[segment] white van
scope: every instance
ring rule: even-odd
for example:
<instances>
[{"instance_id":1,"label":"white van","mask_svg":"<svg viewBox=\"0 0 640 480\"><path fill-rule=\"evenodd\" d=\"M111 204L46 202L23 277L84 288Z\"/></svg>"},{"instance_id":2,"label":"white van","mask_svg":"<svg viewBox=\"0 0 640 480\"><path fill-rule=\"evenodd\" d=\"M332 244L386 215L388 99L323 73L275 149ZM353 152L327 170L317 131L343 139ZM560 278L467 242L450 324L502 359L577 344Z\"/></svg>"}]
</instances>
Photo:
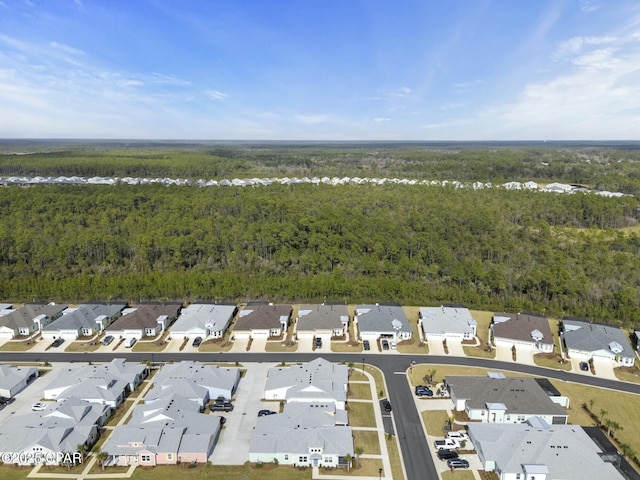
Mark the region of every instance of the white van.
<instances>
[{"instance_id":1,"label":"white van","mask_svg":"<svg viewBox=\"0 0 640 480\"><path fill-rule=\"evenodd\" d=\"M134 337L130 337L125 340L124 344L126 348L131 348L136 343L137 339Z\"/></svg>"}]
</instances>

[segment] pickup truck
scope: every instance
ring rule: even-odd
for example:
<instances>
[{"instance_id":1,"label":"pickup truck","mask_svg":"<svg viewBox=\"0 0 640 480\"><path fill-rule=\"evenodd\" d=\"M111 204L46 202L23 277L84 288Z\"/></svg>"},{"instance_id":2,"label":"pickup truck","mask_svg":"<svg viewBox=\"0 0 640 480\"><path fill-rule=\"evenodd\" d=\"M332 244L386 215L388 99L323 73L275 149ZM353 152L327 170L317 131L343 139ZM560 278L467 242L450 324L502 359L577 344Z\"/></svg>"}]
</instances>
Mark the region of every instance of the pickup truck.
<instances>
[{"instance_id":1,"label":"pickup truck","mask_svg":"<svg viewBox=\"0 0 640 480\"><path fill-rule=\"evenodd\" d=\"M217 403L210 404L209 407L210 411L215 412L223 411L224 412L230 412L234 409L234 405L230 402L215 402Z\"/></svg>"},{"instance_id":2,"label":"pickup truck","mask_svg":"<svg viewBox=\"0 0 640 480\"><path fill-rule=\"evenodd\" d=\"M453 449L459 449L460 447L458 440L453 439L449 438L445 438L441 440L437 440L434 442L434 446L436 450Z\"/></svg>"}]
</instances>

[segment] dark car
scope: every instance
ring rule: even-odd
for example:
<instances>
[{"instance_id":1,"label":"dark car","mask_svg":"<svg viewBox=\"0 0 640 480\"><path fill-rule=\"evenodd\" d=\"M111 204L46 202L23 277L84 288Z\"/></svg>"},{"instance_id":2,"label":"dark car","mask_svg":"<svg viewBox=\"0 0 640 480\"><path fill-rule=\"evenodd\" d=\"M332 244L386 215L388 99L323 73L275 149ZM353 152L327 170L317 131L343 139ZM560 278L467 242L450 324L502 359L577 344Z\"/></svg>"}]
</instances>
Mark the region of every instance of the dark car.
<instances>
[{"instance_id":1,"label":"dark car","mask_svg":"<svg viewBox=\"0 0 640 480\"><path fill-rule=\"evenodd\" d=\"M221 411L226 412L230 412L234 409L234 405L233 404L229 402L219 403L215 403L210 405L209 407L210 411L214 412Z\"/></svg>"},{"instance_id":2,"label":"dark car","mask_svg":"<svg viewBox=\"0 0 640 480\"><path fill-rule=\"evenodd\" d=\"M261 417L276 414L277 412L270 410L260 410L258 413L258 417Z\"/></svg>"},{"instance_id":3,"label":"dark car","mask_svg":"<svg viewBox=\"0 0 640 480\"><path fill-rule=\"evenodd\" d=\"M316 348L322 348L322 339L321 337L317 337L315 340L315 344Z\"/></svg>"},{"instance_id":4,"label":"dark car","mask_svg":"<svg viewBox=\"0 0 640 480\"><path fill-rule=\"evenodd\" d=\"M369 351L370 349L370 344L369 340L364 340L363 342L363 346L365 351Z\"/></svg>"},{"instance_id":5,"label":"dark car","mask_svg":"<svg viewBox=\"0 0 640 480\"><path fill-rule=\"evenodd\" d=\"M200 346L202 342L202 338L201 337L197 337L193 340L192 345L194 347L198 347Z\"/></svg>"},{"instance_id":6,"label":"dark car","mask_svg":"<svg viewBox=\"0 0 640 480\"><path fill-rule=\"evenodd\" d=\"M458 458L454 458L456 459L451 459L447 460L447 464L449 468L469 468L469 462L466 460Z\"/></svg>"},{"instance_id":7,"label":"dark car","mask_svg":"<svg viewBox=\"0 0 640 480\"><path fill-rule=\"evenodd\" d=\"M382 403L383 408L385 412L390 412L392 411L392 407L389 401L387 400L383 400Z\"/></svg>"},{"instance_id":8,"label":"dark car","mask_svg":"<svg viewBox=\"0 0 640 480\"><path fill-rule=\"evenodd\" d=\"M113 342L114 338L112 335L108 335L102 340L102 344L106 346Z\"/></svg>"},{"instance_id":9,"label":"dark car","mask_svg":"<svg viewBox=\"0 0 640 480\"><path fill-rule=\"evenodd\" d=\"M579 366L581 371L589 371L589 364L586 362L580 362Z\"/></svg>"},{"instance_id":10,"label":"dark car","mask_svg":"<svg viewBox=\"0 0 640 480\"><path fill-rule=\"evenodd\" d=\"M381 342L382 349L385 350L389 350L389 344L387 340L383 339Z\"/></svg>"},{"instance_id":11,"label":"dark car","mask_svg":"<svg viewBox=\"0 0 640 480\"><path fill-rule=\"evenodd\" d=\"M418 386L416 387L415 388L415 395L418 396L425 396L432 397L434 394L432 390L425 386Z\"/></svg>"},{"instance_id":12,"label":"dark car","mask_svg":"<svg viewBox=\"0 0 640 480\"><path fill-rule=\"evenodd\" d=\"M57 337L51 345L51 347L56 348L63 344L65 340L61 337Z\"/></svg>"},{"instance_id":13,"label":"dark car","mask_svg":"<svg viewBox=\"0 0 640 480\"><path fill-rule=\"evenodd\" d=\"M456 451L448 449L442 449L437 452L437 455L440 460L444 460L457 459L459 455Z\"/></svg>"}]
</instances>

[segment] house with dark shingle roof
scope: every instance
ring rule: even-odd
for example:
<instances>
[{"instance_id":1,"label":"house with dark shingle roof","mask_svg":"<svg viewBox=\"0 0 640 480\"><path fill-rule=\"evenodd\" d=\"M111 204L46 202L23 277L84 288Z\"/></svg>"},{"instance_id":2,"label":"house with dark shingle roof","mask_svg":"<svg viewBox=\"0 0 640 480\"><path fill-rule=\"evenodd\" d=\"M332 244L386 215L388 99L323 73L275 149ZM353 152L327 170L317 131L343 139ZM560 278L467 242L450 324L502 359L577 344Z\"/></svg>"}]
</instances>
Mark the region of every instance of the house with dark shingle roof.
<instances>
[{"instance_id":1,"label":"house with dark shingle roof","mask_svg":"<svg viewBox=\"0 0 640 480\"><path fill-rule=\"evenodd\" d=\"M567 354L571 358L587 361L593 359L607 361L615 365L634 366L635 354L623 330L619 327L610 325L591 323L584 319L566 318L562 322L562 338L567 349Z\"/></svg>"},{"instance_id":2,"label":"house with dark shingle roof","mask_svg":"<svg viewBox=\"0 0 640 480\"><path fill-rule=\"evenodd\" d=\"M153 337L165 331L177 318L182 307L181 303L175 302L170 302L166 303L141 304L131 309L126 310L123 315L106 328L106 333L115 337L126 338L134 337L138 339L145 337Z\"/></svg>"},{"instance_id":3,"label":"house with dark shingle roof","mask_svg":"<svg viewBox=\"0 0 640 480\"><path fill-rule=\"evenodd\" d=\"M272 336L280 336L287 328L293 311L291 305L255 304L248 304L239 312L237 321L233 329L233 334L236 339L247 338L261 338L266 339Z\"/></svg>"},{"instance_id":4,"label":"house with dark shingle roof","mask_svg":"<svg viewBox=\"0 0 640 480\"><path fill-rule=\"evenodd\" d=\"M510 348L514 346L518 349L524 348L532 350L535 353L548 353L553 352L554 346L554 341L550 326L546 316L534 314L516 313L495 313L492 320L491 328L491 335L496 346L504 346Z\"/></svg>"},{"instance_id":5,"label":"house with dark shingle roof","mask_svg":"<svg viewBox=\"0 0 640 480\"><path fill-rule=\"evenodd\" d=\"M501 374L490 374L486 376L446 376L445 381L446 387L449 392L456 411L464 411L471 421L479 421L489 423L521 423L535 416L542 417L548 424L566 424L568 420L568 414L565 408L569 407L569 401L567 397L548 395L534 378L524 377L506 377Z\"/></svg>"},{"instance_id":6,"label":"house with dark shingle roof","mask_svg":"<svg viewBox=\"0 0 640 480\"><path fill-rule=\"evenodd\" d=\"M320 337L329 340L333 337L342 336L347 332L348 327L349 317L346 305L321 304L319 305L301 305L298 311L295 330L298 339Z\"/></svg>"},{"instance_id":7,"label":"house with dark shingle roof","mask_svg":"<svg viewBox=\"0 0 640 480\"><path fill-rule=\"evenodd\" d=\"M14 338L18 336L29 336L42 328L61 316L67 305L60 305L52 303L48 304L40 304L33 303L26 304L0 317L0 338Z\"/></svg>"}]
</instances>

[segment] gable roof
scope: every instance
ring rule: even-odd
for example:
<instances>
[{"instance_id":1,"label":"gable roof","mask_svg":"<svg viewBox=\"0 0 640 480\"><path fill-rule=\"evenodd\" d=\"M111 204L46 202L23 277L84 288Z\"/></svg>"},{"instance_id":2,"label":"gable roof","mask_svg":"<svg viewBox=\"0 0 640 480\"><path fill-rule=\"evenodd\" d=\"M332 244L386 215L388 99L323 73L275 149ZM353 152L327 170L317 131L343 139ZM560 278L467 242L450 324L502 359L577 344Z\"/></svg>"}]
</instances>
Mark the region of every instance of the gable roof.
<instances>
[{"instance_id":1,"label":"gable roof","mask_svg":"<svg viewBox=\"0 0 640 480\"><path fill-rule=\"evenodd\" d=\"M5 389L10 390L20 383L34 374L38 373L37 367L25 367L0 364L0 389Z\"/></svg>"},{"instance_id":2,"label":"gable roof","mask_svg":"<svg viewBox=\"0 0 640 480\"><path fill-rule=\"evenodd\" d=\"M551 400L534 378L522 377L514 377L494 378L479 376L448 376L444 379L452 391L452 395L459 399L465 399L467 408L476 409L486 409L488 404L503 404L509 414L516 414L568 416L568 412L562 407Z\"/></svg>"},{"instance_id":3,"label":"gable roof","mask_svg":"<svg viewBox=\"0 0 640 480\"><path fill-rule=\"evenodd\" d=\"M171 329L171 331L186 332L198 328L205 330L216 331L222 331L227 327L233 318L237 309L236 305L210 304L190 304L187 308L183 309L180 316Z\"/></svg>"},{"instance_id":4,"label":"gable roof","mask_svg":"<svg viewBox=\"0 0 640 480\"><path fill-rule=\"evenodd\" d=\"M419 313L422 320L421 325L424 333L442 334L449 333L471 334L475 331L473 327L477 325L477 321L472 317L470 312L467 308L461 307L452 307L443 306L439 307L421 307Z\"/></svg>"},{"instance_id":5,"label":"gable roof","mask_svg":"<svg viewBox=\"0 0 640 480\"><path fill-rule=\"evenodd\" d=\"M271 453L276 454L280 453L301 454L308 455L311 448L322 448L322 455L344 455L348 453L353 454L353 439L352 428L345 426L333 426L329 427L305 428L288 428L266 431L255 430L251 438L249 453Z\"/></svg>"},{"instance_id":6,"label":"gable roof","mask_svg":"<svg viewBox=\"0 0 640 480\"><path fill-rule=\"evenodd\" d=\"M6 315L0 316L0 326L5 326L13 329L24 328L32 328L34 323L34 319L41 315L44 315L50 318L54 318L67 308L67 305L49 304L38 304L32 303L30 304L26 304Z\"/></svg>"},{"instance_id":7,"label":"gable roof","mask_svg":"<svg viewBox=\"0 0 640 480\"><path fill-rule=\"evenodd\" d=\"M634 353L624 333L621 328L614 326L601 324L591 323L585 320L564 318L562 322L563 326L563 335L567 348L572 349L592 352L602 350L610 351L615 355L620 355L626 357L634 357Z\"/></svg>"},{"instance_id":8,"label":"gable roof","mask_svg":"<svg viewBox=\"0 0 640 480\"><path fill-rule=\"evenodd\" d=\"M178 314L181 307L181 303L163 303L161 304L144 304L140 305L133 311L123 315L106 328L107 331L131 329L137 329L156 328L158 325L158 320L162 317L175 318Z\"/></svg>"},{"instance_id":9,"label":"gable roof","mask_svg":"<svg viewBox=\"0 0 640 480\"><path fill-rule=\"evenodd\" d=\"M79 330L83 328L98 328L96 321L99 317L103 316L108 319L112 318L124 309L127 306L124 304L84 304L75 309L72 309L69 313L65 312L62 316L42 328L46 331L55 330Z\"/></svg>"},{"instance_id":10,"label":"gable roof","mask_svg":"<svg viewBox=\"0 0 640 480\"><path fill-rule=\"evenodd\" d=\"M411 327L407 317L402 307L398 306L384 305L356 305L356 312L359 332L411 332Z\"/></svg>"},{"instance_id":11,"label":"gable roof","mask_svg":"<svg viewBox=\"0 0 640 480\"><path fill-rule=\"evenodd\" d=\"M281 328L283 323L289 319L292 313L292 307L289 305L273 305L262 304L258 305L247 305L244 309L239 312L239 316L234 329L240 331L246 330L269 329Z\"/></svg>"},{"instance_id":12,"label":"gable roof","mask_svg":"<svg viewBox=\"0 0 640 480\"><path fill-rule=\"evenodd\" d=\"M314 331L318 329L342 329L349 319L347 308L345 304L337 305L330 305L323 304L319 305L301 305L298 312L297 331Z\"/></svg>"},{"instance_id":13,"label":"gable roof","mask_svg":"<svg viewBox=\"0 0 640 480\"><path fill-rule=\"evenodd\" d=\"M535 315L520 313L495 313L493 317L494 322L493 327L494 337L530 342L540 341L541 343L550 344L554 343L553 336L546 316L542 315Z\"/></svg>"}]
</instances>

